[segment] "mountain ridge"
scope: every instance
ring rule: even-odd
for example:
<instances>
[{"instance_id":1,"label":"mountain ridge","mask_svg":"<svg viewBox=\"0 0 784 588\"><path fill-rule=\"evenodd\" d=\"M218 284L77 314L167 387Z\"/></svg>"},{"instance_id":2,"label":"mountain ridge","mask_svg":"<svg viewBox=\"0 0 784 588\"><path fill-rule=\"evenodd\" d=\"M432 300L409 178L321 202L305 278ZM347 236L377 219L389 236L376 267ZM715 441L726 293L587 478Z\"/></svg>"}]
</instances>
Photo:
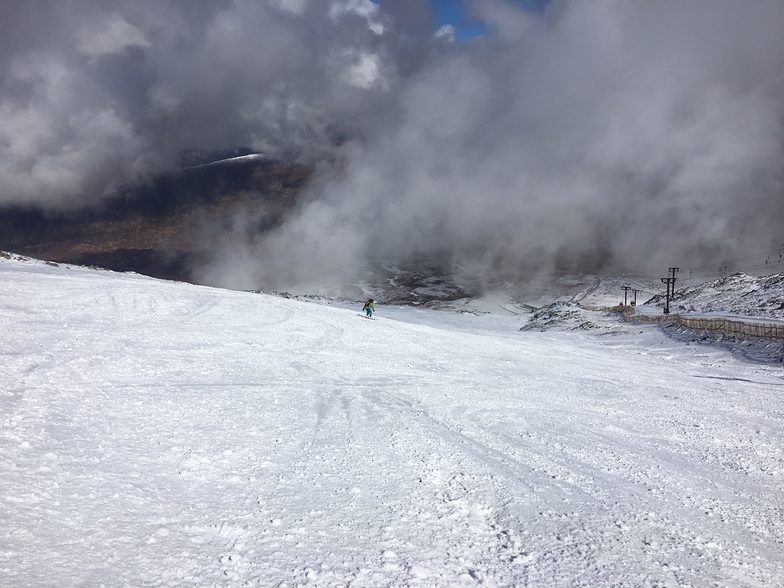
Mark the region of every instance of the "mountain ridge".
<instances>
[{"instance_id":1,"label":"mountain ridge","mask_svg":"<svg viewBox=\"0 0 784 588\"><path fill-rule=\"evenodd\" d=\"M251 209L267 225L261 230L277 225L294 206L298 195L311 177L312 167L287 161L243 155L227 159L202 163L156 178L145 185L110 198L95 208L57 213L22 207L0 208L0 248L37 258L80 265L99 265L118 271L134 271L155 277L194 282L191 267L208 252L209 244L205 240L210 225L230 222L235 215Z\"/></svg>"}]
</instances>

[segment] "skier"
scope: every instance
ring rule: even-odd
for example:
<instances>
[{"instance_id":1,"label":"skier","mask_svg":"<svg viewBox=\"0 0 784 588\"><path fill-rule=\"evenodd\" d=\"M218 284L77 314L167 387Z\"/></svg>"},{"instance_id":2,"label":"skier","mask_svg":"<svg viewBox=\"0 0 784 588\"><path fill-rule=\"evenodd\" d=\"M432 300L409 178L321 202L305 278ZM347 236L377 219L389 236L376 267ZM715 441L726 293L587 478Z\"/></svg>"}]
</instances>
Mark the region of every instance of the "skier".
<instances>
[{"instance_id":1,"label":"skier","mask_svg":"<svg viewBox=\"0 0 784 588\"><path fill-rule=\"evenodd\" d=\"M365 311L367 319L368 318L372 318L375 309L374 300L370 297L365 303L363 307L363 311Z\"/></svg>"}]
</instances>

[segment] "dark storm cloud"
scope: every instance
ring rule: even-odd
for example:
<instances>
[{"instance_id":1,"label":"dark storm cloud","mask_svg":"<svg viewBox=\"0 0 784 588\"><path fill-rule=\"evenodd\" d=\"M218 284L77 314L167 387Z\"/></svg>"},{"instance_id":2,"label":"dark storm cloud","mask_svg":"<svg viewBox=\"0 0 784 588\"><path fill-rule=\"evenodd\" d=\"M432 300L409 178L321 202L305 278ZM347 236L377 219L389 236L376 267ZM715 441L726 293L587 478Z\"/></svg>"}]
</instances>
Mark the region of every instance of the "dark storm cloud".
<instances>
[{"instance_id":1,"label":"dark storm cloud","mask_svg":"<svg viewBox=\"0 0 784 588\"><path fill-rule=\"evenodd\" d=\"M490 24L487 36L430 56L426 64L397 86L394 100L358 146L348 147L342 176L312 190L312 202L275 234L243 244L250 263L238 268L219 263L206 275L222 283L272 283L281 286L333 277L388 259L435 257L472 276L511 277L556 269L659 271L674 263L710 263L724 255L758 251L782 242L784 123L784 4L776 0L749 3L736 0L605 0L551 2L543 13L522 11L519 4L500 0L474 1L474 14Z\"/></svg>"}]
</instances>

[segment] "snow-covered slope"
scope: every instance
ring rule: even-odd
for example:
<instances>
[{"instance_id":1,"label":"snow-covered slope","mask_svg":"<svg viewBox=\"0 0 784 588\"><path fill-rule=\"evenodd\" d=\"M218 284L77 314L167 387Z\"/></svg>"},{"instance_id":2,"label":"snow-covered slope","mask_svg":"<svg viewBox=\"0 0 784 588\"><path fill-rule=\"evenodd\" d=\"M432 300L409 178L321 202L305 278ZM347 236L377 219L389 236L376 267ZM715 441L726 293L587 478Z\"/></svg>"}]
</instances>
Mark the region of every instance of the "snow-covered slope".
<instances>
[{"instance_id":1,"label":"snow-covered slope","mask_svg":"<svg viewBox=\"0 0 784 588\"><path fill-rule=\"evenodd\" d=\"M362 319L354 309L0 257L0 584L4 586L93 585L408 585L412 586L533 585L779 585L784 577L784 525L781 490L784 473L784 382L780 369L739 362L723 351L669 341L654 327L640 327L607 337L586 332L519 332L526 319L509 314L474 315L380 306L378 321Z\"/></svg>"},{"instance_id":2,"label":"snow-covered slope","mask_svg":"<svg viewBox=\"0 0 784 588\"><path fill-rule=\"evenodd\" d=\"M784 274L777 274L761 277L752 276L742 273L735 273L725 278L703 283L697 286L676 291L675 297L671 302L671 312L681 312L720 313L756 317L766 317L784 319ZM646 304L660 306L664 306L664 295L658 295Z\"/></svg>"}]
</instances>

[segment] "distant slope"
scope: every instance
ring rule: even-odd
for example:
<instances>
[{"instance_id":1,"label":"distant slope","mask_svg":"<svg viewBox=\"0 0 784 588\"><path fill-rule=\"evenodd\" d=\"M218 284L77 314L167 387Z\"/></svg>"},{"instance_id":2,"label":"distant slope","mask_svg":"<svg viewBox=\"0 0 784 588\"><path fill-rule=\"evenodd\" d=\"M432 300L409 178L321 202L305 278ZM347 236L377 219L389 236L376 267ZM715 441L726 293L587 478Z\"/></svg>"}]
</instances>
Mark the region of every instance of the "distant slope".
<instances>
[{"instance_id":1,"label":"distant slope","mask_svg":"<svg viewBox=\"0 0 784 588\"><path fill-rule=\"evenodd\" d=\"M761 277L752 276L742 273L736 273L724 278L704 283L697 286L675 291L674 299L670 303L671 312L721 313L754 317L766 317L784 319L784 273ZM650 299L646 304L660 307L664 306L664 295L657 295Z\"/></svg>"}]
</instances>

